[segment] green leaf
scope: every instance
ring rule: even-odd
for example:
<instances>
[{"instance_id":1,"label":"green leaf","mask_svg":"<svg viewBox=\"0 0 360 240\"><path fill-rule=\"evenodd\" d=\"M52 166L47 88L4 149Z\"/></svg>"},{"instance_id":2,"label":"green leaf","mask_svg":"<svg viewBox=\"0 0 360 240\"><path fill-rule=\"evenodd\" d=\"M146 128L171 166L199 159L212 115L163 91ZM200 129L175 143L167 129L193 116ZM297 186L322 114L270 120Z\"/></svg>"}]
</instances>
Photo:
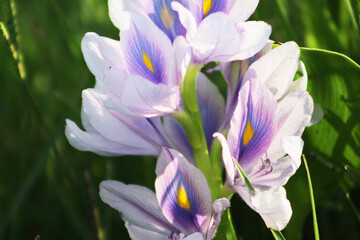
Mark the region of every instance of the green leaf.
<instances>
[{"instance_id":1,"label":"green leaf","mask_svg":"<svg viewBox=\"0 0 360 240\"><path fill-rule=\"evenodd\" d=\"M315 49L301 48L301 59L305 64L308 74L308 90L315 102L320 104L324 111L324 117L319 123L306 129L303 138L305 143L304 152L307 156L309 167L312 173L312 178L315 195L315 200L319 203L321 199L333 193L341 192L354 186L354 182L344 172L344 166L348 165L354 168L360 168L360 83L359 79L360 73L360 66L348 57L339 53L328 51ZM304 168L300 168L297 174L291 179L287 185L288 197L292 203L293 211L293 216L289 224L286 229L286 235L291 239L301 239L304 221L311 209L310 199L302 196L308 196L308 191L306 177L306 173Z\"/></svg>"},{"instance_id":2,"label":"green leaf","mask_svg":"<svg viewBox=\"0 0 360 240\"><path fill-rule=\"evenodd\" d=\"M235 158L233 158L233 160L239 172L242 179L247 187L250 191L251 192L253 193L255 190L254 188L247 177L245 173L238 162L237 162Z\"/></svg>"}]
</instances>

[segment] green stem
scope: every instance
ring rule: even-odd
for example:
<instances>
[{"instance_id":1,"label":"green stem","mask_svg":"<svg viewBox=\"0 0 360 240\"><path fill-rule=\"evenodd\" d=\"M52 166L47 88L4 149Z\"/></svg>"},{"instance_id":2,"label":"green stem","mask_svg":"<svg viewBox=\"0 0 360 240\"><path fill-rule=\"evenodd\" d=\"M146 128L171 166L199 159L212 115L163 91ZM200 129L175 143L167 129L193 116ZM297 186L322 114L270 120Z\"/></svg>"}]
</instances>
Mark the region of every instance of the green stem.
<instances>
[{"instance_id":1,"label":"green stem","mask_svg":"<svg viewBox=\"0 0 360 240\"><path fill-rule=\"evenodd\" d=\"M306 155L303 155L303 159L305 167L307 174L309 188L311 204L312 208L313 218L313 223L315 239L318 240L320 239L319 234L318 226L317 221L316 211L315 207L315 203L313 191L312 185L311 178L309 170L305 156Z\"/></svg>"},{"instance_id":2,"label":"green stem","mask_svg":"<svg viewBox=\"0 0 360 240\"><path fill-rule=\"evenodd\" d=\"M181 93L184 105L185 111L181 111L173 116L183 127L186 133L191 146L192 146L195 163L198 168L203 172L207 180L212 193L213 200L217 198L222 185L221 178L221 171L217 171L215 172L211 164L207 143L204 131L196 93L196 77L202 66L195 64L190 64L185 75L184 82L181 88Z\"/></svg>"}]
</instances>

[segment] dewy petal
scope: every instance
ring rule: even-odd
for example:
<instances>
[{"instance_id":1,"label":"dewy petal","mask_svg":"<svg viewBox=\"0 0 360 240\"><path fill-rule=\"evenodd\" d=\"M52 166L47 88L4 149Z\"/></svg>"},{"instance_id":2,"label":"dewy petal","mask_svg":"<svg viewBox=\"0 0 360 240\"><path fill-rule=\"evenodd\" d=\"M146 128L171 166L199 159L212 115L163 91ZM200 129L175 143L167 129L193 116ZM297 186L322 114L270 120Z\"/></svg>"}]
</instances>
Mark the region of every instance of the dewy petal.
<instances>
[{"instance_id":1,"label":"dewy petal","mask_svg":"<svg viewBox=\"0 0 360 240\"><path fill-rule=\"evenodd\" d=\"M203 73L199 72L196 78L196 91L200 113L207 143L210 152L213 139L213 134L218 131L221 125L224 120L225 110L225 102L223 98L216 85L211 82Z\"/></svg>"},{"instance_id":2,"label":"dewy petal","mask_svg":"<svg viewBox=\"0 0 360 240\"><path fill-rule=\"evenodd\" d=\"M170 233L177 230L167 221L162 212L156 199L155 193L145 187L134 185L126 185L120 182L108 180L109 181L103 181L100 185L100 196L103 201L120 212L123 219L131 224L139 227L145 229L162 234L170 235Z\"/></svg>"},{"instance_id":3,"label":"dewy petal","mask_svg":"<svg viewBox=\"0 0 360 240\"><path fill-rule=\"evenodd\" d=\"M163 213L170 223L171 223L182 232L187 235L197 232L201 232L205 236L211 216L211 193L205 177L201 171L187 161L180 153L175 150L164 148L159 157L156 169L157 178L155 184L157 198Z\"/></svg>"},{"instance_id":4,"label":"dewy petal","mask_svg":"<svg viewBox=\"0 0 360 240\"><path fill-rule=\"evenodd\" d=\"M261 83L255 80L248 80L241 89L239 95L239 100L230 123L230 127L228 135L228 142L232 155L241 165L245 172L257 163L259 159L263 155L270 145L276 130L276 111L277 103L271 92Z\"/></svg>"},{"instance_id":5,"label":"dewy petal","mask_svg":"<svg viewBox=\"0 0 360 240\"><path fill-rule=\"evenodd\" d=\"M277 100L281 99L288 90L293 81L294 77L299 65L299 61L300 51L298 45L294 42L288 42L272 50L251 65L245 75L243 79L255 78L265 84L270 90L274 95Z\"/></svg>"},{"instance_id":6,"label":"dewy petal","mask_svg":"<svg viewBox=\"0 0 360 240\"><path fill-rule=\"evenodd\" d=\"M88 67L94 76L96 76L99 80L103 81L107 74L109 68L116 68L123 69L124 65L122 58L122 55L119 42L108 38L99 36L95 33L87 33L83 38L81 44L81 48L86 62Z\"/></svg>"},{"instance_id":7,"label":"dewy petal","mask_svg":"<svg viewBox=\"0 0 360 240\"><path fill-rule=\"evenodd\" d=\"M219 225L220 224L223 213L226 208L230 207L230 202L229 200L225 198L223 198L215 200L212 206L214 211L213 216L211 220L209 225L209 229L207 235L207 240L210 240L214 238L216 232Z\"/></svg>"},{"instance_id":8,"label":"dewy petal","mask_svg":"<svg viewBox=\"0 0 360 240\"><path fill-rule=\"evenodd\" d=\"M284 229L290 220L292 213L292 209L289 201L286 197L286 190L282 187L255 187L255 194L251 194L249 190L244 186L237 186L236 190L242 198L254 211L258 212L263 219L267 227L275 230L280 231Z\"/></svg>"},{"instance_id":9,"label":"dewy petal","mask_svg":"<svg viewBox=\"0 0 360 240\"><path fill-rule=\"evenodd\" d=\"M303 91L301 92L295 92L291 93L286 96L278 103L277 114L277 128L278 128L271 145L269 148L267 153L270 159L278 159L286 154L280 144L281 139L288 136L301 136L303 132L305 127L309 124L313 111L313 101L311 97L307 92Z\"/></svg>"}]
</instances>

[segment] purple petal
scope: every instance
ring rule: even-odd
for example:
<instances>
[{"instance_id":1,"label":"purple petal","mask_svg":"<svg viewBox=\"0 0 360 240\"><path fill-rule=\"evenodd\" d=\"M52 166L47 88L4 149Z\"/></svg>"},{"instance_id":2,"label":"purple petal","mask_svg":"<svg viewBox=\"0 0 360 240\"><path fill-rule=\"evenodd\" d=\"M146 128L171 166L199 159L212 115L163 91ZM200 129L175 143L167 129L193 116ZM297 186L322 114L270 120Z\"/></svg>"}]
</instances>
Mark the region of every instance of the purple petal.
<instances>
[{"instance_id":1,"label":"purple petal","mask_svg":"<svg viewBox=\"0 0 360 240\"><path fill-rule=\"evenodd\" d=\"M184 155L188 161L194 165L195 165L194 159L193 156L193 152L185 131L181 125L178 121L170 117L163 117L163 125L167 141L168 141L172 148L176 149Z\"/></svg>"},{"instance_id":2,"label":"purple petal","mask_svg":"<svg viewBox=\"0 0 360 240\"><path fill-rule=\"evenodd\" d=\"M203 73L199 72L196 79L196 91L200 112L202 118L202 122L208 147L210 152L210 150L213 140L213 134L218 131L220 127L224 120L225 108L225 103L223 98L216 85L211 82Z\"/></svg>"},{"instance_id":3,"label":"purple petal","mask_svg":"<svg viewBox=\"0 0 360 240\"><path fill-rule=\"evenodd\" d=\"M275 133L276 127L276 109L277 103L271 92L262 84L255 80L248 80L241 89L239 95L239 101L230 123L230 127L228 135L228 143L233 156L234 156L243 168L245 172L257 163L262 155L263 156L270 144Z\"/></svg>"},{"instance_id":4,"label":"purple petal","mask_svg":"<svg viewBox=\"0 0 360 240\"><path fill-rule=\"evenodd\" d=\"M179 19L178 13L172 9L171 4L172 0L154 0L154 12L150 14L149 15L149 16L154 23L168 36L171 41L172 43L176 37L179 36L185 36L186 31Z\"/></svg>"},{"instance_id":5,"label":"purple petal","mask_svg":"<svg viewBox=\"0 0 360 240\"><path fill-rule=\"evenodd\" d=\"M244 76L250 65L271 50L273 42L269 40L263 49L252 57L242 61L237 61L222 63L220 65L225 79L228 85L227 95L226 112L226 119L223 128L225 129L229 123L236 106L238 99L239 90L242 85L244 80Z\"/></svg>"},{"instance_id":6,"label":"purple petal","mask_svg":"<svg viewBox=\"0 0 360 240\"><path fill-rule=\"evenodd\" d=\"M205 177L202 172L187 161L180 153L175 150L164 149L159 157L156 169L157 178L155 184L156 193L158 201L166 218L171 223L182 232L188 235L197 232L201 232L205 235L210 220L211 212L211 194Z\"/></svg>"},{"instance_id":7,"label":"purple petal","mask_svg":"<svg viewBox=\"0 0 360 240\"><path fill-rule=\"evenodd\" d=\"M168 235L172 232L177 230L167 221L162 212L156 199L155 193L145 187L134 185L126 185L120 182L108 180L110 181L103 181L100 185L100 196L103 201L120 212L123 219L132 225L148 230L162 234Z\"/></svg>"}]
</instances>

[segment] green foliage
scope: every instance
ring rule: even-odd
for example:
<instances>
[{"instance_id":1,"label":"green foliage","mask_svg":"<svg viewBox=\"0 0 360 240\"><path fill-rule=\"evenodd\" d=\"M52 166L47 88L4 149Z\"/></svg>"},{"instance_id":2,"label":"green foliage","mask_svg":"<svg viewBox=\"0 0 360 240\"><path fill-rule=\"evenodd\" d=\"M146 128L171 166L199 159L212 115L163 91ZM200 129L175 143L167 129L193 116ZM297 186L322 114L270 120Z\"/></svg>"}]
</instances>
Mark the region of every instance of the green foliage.
<instances>
[{"instance_id":1,"label":"green foliage","mask_svg":"<svg viewBox=\"0 0 360 240\"><path fill-rule=\"evenodd\" d=\"M126 183L141 184L153 189L155 161L153 157L133 157L103 158L91 153L79 152L70 146L64 136L65 119L69 118L80 124L81 90L94 86L94 80L83 59L80 46L82 36L90 31L118 40L118 31L108 18L107 0L29 0L23 1L5 0L0 2L0 20L9 37L0 33L0 121L1 125L0 176L0 239L122 239L127 239L127 232L117 212L101 202L97 193L100 181L106 179L116 179ZM302 57L309 74L309 90L315 101L323 107L326 116L320 123L307 129L304 136L305 151L312 177L315 198L317 207L320 235L323 239L360 239L358 214L360 199L360 158L360 95L359 66L346 56L332 52L302 48ZM301 1L278 0L274 1L261 1L252 19L269 21L273 28L272 39L283 42L294 39L300 46L326 49L343 53L359 63L360 59L360 40L359 21L360 5L357 0L305 0ZM292 220L284 232L287 239L313 239L311 207L305 170L302 166L286 187L294 211ZM259 216L248 208L239 197L234 196L231 209L235 231L244 239L272 239L271 234Z\"/></svg>"}]
</instances>

